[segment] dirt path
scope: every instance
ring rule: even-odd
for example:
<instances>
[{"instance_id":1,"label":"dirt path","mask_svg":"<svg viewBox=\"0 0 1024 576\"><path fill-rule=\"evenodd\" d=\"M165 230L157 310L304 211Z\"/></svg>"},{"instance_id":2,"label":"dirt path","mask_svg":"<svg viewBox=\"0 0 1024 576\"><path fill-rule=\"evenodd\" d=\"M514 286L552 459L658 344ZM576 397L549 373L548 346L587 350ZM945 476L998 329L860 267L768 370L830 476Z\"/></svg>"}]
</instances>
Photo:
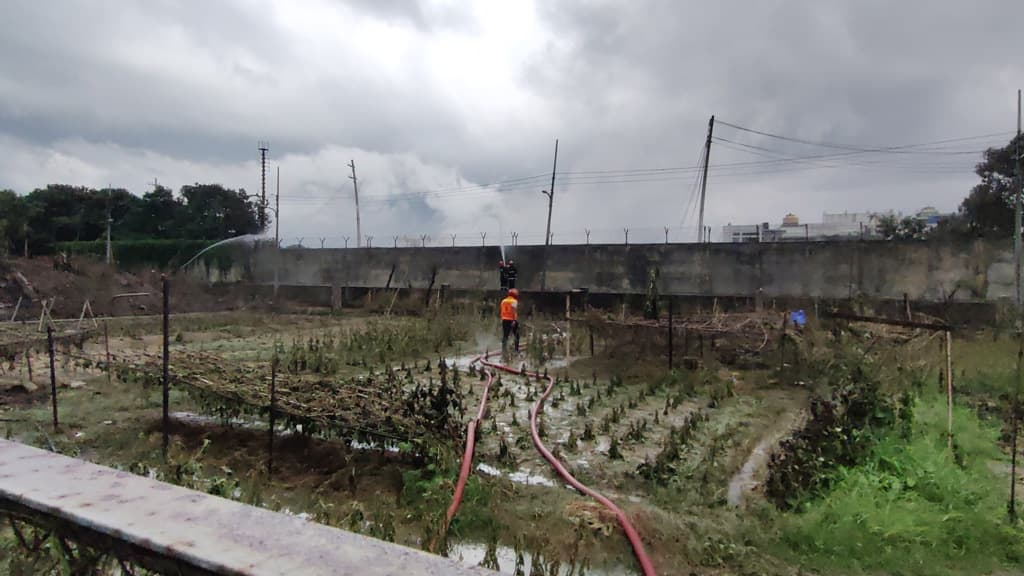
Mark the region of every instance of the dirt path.
<instances>
[{"instance_id":1,"label":"dirt path","mask_svg":"<svg viewBox=\"0 0 1024 576\"><path fill-rule=\"evenodd\" d=\"M763 480L771 454L782 440L801 423L806 413L802 410L790 410L779 417L778 424L765 435L753 449L740 470L730 480L727 493L727 501L730 506L738 507L743 505L747 495L755 490Z\"/></svg>"}]
</instances>

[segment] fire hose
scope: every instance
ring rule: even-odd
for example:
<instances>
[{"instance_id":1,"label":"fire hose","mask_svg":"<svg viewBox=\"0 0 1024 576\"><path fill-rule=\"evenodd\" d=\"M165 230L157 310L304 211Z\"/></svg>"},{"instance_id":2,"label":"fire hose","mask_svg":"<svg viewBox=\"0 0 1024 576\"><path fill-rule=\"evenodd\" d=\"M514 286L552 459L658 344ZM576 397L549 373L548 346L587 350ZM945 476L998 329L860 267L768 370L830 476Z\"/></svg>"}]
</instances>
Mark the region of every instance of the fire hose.
<instances>
[{"instance_id":1,"label":"fire hose","mask_svg":"<svg viewBox=\"0 0 1024 576\"><path fill-rule=\"evenodd\" d=\"M530 410L530 423L531 435L534 446L564 480L581 494L591 497L614 514L631 545L644 576L656 576L656 572L650 559L645 551L641 537L624 512L608 498L577 480L568 470L547 448L543 443L538 432L538 418L543 409L543 405L553 390L555 382L553 377L547 376L548 386ZM487 380L476 419L470 421L467 427L467 441L462 463L452 502L447 511L444 529L446 530L461 502L462 494L471 469L476 429L484 415L489 388L494 377L493 372L487 371ZM486 361L497 352L484 354L472 360L489 368L512 374L521 374L535 378L541 377L538 373L518 370L501 364Z\"/></svg>"},{"instance_id":2,"label":"fire hose","mask_svg":"<svg viewBox=\"0 0 1024 576\"><path fill-rule=\"evenodd\" d=\"M454 491L452 500L446 512L445 520L440 533L445 534L451 522L461 503L463 494L472 466L472 460L475 448L476 431L485 414L489 390L494 378L493 372L486 371L486 380L480 404L476 418L470 420L467 426L466 443L459 474ZM471 365L481 361L486 358L487 354L483 354L473 359L470 363ZM432 551L436 542L436 537L430 544L429 548Z\"/></svg>"}]
</instances>

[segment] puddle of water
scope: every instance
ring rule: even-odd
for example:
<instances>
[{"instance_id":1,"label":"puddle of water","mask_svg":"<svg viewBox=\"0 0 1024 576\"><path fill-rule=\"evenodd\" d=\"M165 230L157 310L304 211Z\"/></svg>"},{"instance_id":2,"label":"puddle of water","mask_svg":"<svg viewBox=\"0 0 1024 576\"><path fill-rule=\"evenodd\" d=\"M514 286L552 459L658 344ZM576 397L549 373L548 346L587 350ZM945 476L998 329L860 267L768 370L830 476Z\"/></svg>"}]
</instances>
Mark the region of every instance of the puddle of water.
<instances>
[{"instance_id":1,"label":"puddle of water","mask_svg":"<svg viewBox=\"0 0 1024 576\"><path fill-rule=\"evenodd\" d=\"M733 476L729 482L727 494L727 503L731 506L737 507L742 505L747 494L753 491L759 483L753 478L757 472L765 468L775 445L795 427L802 415L798 413L788 415L780 420L785 424L777 430L763 438L755 447L744 463L740 471Z\"/></svg>"},{"instance_id":2,"label":"puddle of water","mask_svg":"<svg viewBox=\"0 0 1024 576\"><path fill-rule=\"evenodd\" d=\"M449 557L469 565L479 566L487 553L487 545L475 543L458 543L452 545L449 553ZM504 546L497 546L496 553L500 574L514 574L516 559L516 553L514 549ZM532 566L529 555L524 554L524 573L529 574Z\"/></svg>"},{"instance_id":3,"label":"puddle of water","mask_svg":"<svg viewBox=\"0 0 1024 576\"><path fill-rule=\"evenodd\" d=\"M233 418L226 421L219 417L192 413L193 412L172 412L168 415L173 419L186 424L220 426L226 424L238 426L246 428L265 428L267 424L261 424L260 422L247 420L239 418Z\"/></svg>"},{"instance_id":4,"label":"puddle of water","mask_svg":"<svg viewBox=\"0 0 1024 576\"><path fill-rule=\"evenodd\" d=\"M533 474L529 469L525 469L506 474L494 467L484 463L479 463L476 468L477 471L490 476L499 477L504 477L513 482L530 486L535 486L556 487L557 484L545 476Z\"/></svg>"},{"instance_id":5,"label":"puddle of water","mask_svg":"<svg viewBox=\"0 0 1024 576\"><path fill-rule=\"evenodd\" d=\"M451 367L457 367L460 371L464 371L468 370L470 365L479 357L480 353L476 352L475 353L462 355L460 356L445 358L445 363Z\"/></svg>"},{"instance_id":6,"label":"puddle of water","mask_svg":"<svg viewBox=\"0 0 1024 576\"><path fill-rule=\"evenodd\" d=\"M220 426L225 424L222 418L188 412L170 412L170 418L183 423L195 425ZM394 453L400 452L398 445L382 444L375 442L364 442L353 440L348 444L352 449L369 451L378 450ZM234 418L229 420L227 424L248 429L266 430L267 422ZM279 438L296 433L301 433L301 425L298 425L295 431L284 429L278 429L275 435Z\"/></svg>"},{"instance_id":7,"label":"puddle of water","mask_svg":"<svg viewBox=\"0 0 1024 576\"><path fill-rule=\"evenodd\" d=\"M523 358L518 357L510 364L516 368L521 367L525 361L528 370L535 371L543 371L546 366L550 374L552 370L568 367L571 362L571 358L557 357L549 359L541 366L537 366ZM479 357L482 352L475 352L471 353L445 358L445 362L450 366L458 367L459 370L468 370L469 366ZM490 361L498 361L497 356Z\"/></svg>"},{"instance_id":8,"label":"puddle of water","mask_svg":"<svg viewBox=\"0 0 1024 576\"><path fill-rule=\"evenodd\" d=\"M399 447L396 445L381 444L374 442L363 442L356 440L352 440L349 444L350 447L357 450L383 450L389 452L396 453L400 451Z\"/></svg>"},{"instance_id":9,"label":"puddle of water","mask_svg":"<svg viewBox=\"0 0 1024 576\"><path fill-rule=\"evenodd\" d=\"M449 557L469 565L479 566L487 553L487 545L470 542L460 542L452 545L449 553ZM511 575L515 573L516 553L513 548L499 545L495 548L500 574ZM614 567L586 568L586 574L593 576L605 576L629 574L636 574L635 570L620 566ZM523 551L523 574L530 574L532 569L531 553ZM561 570L566 570L569 566L563 565Z\"/></svg>"}]
</instances>

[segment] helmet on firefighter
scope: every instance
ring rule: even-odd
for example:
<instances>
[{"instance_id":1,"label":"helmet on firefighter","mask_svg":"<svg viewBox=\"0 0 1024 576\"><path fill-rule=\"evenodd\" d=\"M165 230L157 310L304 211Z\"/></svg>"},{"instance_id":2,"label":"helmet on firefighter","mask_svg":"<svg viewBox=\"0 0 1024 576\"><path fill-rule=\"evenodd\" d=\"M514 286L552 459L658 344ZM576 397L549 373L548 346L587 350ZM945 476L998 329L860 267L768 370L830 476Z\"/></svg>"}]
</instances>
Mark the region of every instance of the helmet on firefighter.
<instances>
[{"instance_id":1,"label":"helmet on firefighter","mask_svg":"<svg viewBox=\"0 0 1024 576\"><path fill-rule=\"evenodd\" d=\"M519 291L515 288L513 288L508 291L508 296L515 298L518 298L519 295Z\"/></svg>"}]
</instances>

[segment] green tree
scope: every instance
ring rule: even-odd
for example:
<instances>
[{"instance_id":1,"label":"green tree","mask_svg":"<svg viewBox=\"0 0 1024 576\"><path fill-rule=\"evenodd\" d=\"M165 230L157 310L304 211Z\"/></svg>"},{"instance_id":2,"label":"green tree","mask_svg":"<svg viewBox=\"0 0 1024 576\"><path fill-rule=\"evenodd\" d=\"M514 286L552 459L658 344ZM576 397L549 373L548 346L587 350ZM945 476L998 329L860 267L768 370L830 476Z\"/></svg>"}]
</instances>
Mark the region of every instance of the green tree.
<instances>
[{"instance_id":1,"label":"green tree","mask_svg":"<svg viewBox=\"0 0 1024 576\"><path fill-rule=\"evenodd\" d=\"M27 253L28 247L27 241L29 229L29 222L31 215L31 209L26 199L18 195L13 190L0 190L0 254L15 253Z\"/></svg>"},{"instance_id":2,"label":"green tree","mask_svg":"<svg viewBox=\"0 0 1024 576\"><path fill-rule=\"evenodd\" d=\"M960 214L964 219L968 229L973 235L985 237L1002 238L1012 236L1014 217L1014 180L1015 162L1014 157L1017 141L1015 137L1008 145L1002 148L989 148L984 152L983 159L975 168L976 174L981 178L981 182L975 186L959 208Z\"/></svg>"},{"instance_id":3,"label":"green tree","mask_svg":"<svg viewBox=\"0 0 1024 576\"><path fill-rule=\"evenodd\" d=\"M260 230L255 203L249 200L244 189L232 190L217 184L197 184L182 186L181 195L185 202L184 220L180 227L183 237L198 239L221 239L241 235L258 233Z\"/></svg>"},{"instance_id":4,"label":"green tree","mask_svg":"<svg viewBox=\"0 0 1024 576\"><path fill-rule=\"evenodd\" d=\"M165 239L182 237L179 227L185 220L185 205L181 200L175 197L171 189L163 186L157 186L154 190L143 195L141 199L125 217L124 230L126 235L133 238L154 238Z\"/></svg>"},{"instance_id":5,"label":"green tree","mask_svg":"<svg viewBox=\"0 0 1024 576\"><path fill-rule=\"evenodd\" d=\"M899 221L895 215L888 214L879 217L876 229L881 237L886 240L892 240L896 238L899 232Z\"/></svg>"},{"instance_id":6,"label":"green tree","mask_svg":"<svg viewBox=\"0 0 1024 576\"><path fill-rule=\"evenodd\" d=\"M921 219L910 216L899 219L893 215L885 215L880 217L877 226L878 233L886 240L925 240L929 235L929 230L925 221Z\"/></svg>"}]
</instances>

